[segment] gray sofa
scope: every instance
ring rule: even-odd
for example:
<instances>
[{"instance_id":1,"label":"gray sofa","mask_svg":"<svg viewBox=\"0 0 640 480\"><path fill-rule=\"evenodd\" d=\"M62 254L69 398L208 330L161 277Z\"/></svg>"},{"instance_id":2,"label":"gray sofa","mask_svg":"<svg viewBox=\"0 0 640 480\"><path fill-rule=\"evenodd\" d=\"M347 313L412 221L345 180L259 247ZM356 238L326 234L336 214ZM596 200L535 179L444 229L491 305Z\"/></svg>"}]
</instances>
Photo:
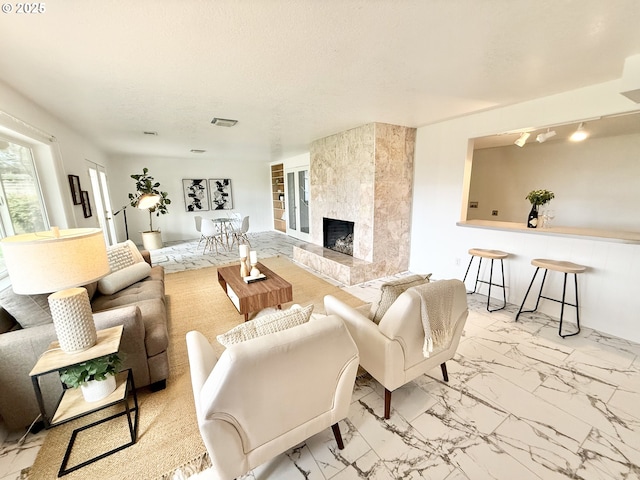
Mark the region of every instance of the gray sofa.
<instances>
[{"instance_id":1,"label":"gray sofa","mask_svg":"<svg viewBox=\"0 0 640 480\"><path fill-rule=\"evenodd\" d=\"M169 371L167 349L168 343L167 316L164 287L164 269L160 266L154 266L149 276L111 295L101 295L94 284L87 286L91 301L95 324L98 330L122 324L124 329L119 352L123 360L123 369L132 368L136 388L148 386L153 390L164 388ZM31 296L15 295L10 287L0 294L0 416L9 429L16 430L29 426L40 413L29 373L39 357L57 337L49 313L45 295ZM54 374L41 377L41 385L47 413L51 415L62 390L59 378ZM151 265L149 252L142 252L145 260Z\"/></svg>"}]
</instances>

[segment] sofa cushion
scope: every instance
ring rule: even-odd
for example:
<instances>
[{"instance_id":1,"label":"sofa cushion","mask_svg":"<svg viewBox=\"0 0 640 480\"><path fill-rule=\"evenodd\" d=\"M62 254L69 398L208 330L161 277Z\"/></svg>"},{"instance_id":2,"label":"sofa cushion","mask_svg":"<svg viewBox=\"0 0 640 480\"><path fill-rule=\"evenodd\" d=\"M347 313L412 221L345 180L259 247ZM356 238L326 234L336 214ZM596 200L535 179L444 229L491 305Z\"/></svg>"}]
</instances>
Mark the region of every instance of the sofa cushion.
<instances>
[{"instance_id":1,"label":"sofa cushion","mask_svg":"<svg viewBox=\"0 0 640 480\"><path fill-rule=\"evenodd\" d=\"M109 274L98 281L98 289L102 294L109 295L113 294L136 283L144 278L148 277L151 272L151 266L145 262L138 262L118 270Z\"/></svg>"},{"instance_id":2,"label":"sofa cushion","mask_svg":"<svg viewBox=\"0 0 640 480\"><path fill-rule=\"evenodd\" d=\"M388 309L403 292L409 288L426 283L429 283L431 274L425 276L421 275L412 275L388 282L384 283L381 287L380 296L377 302L372 303L370 313L370 319L378 324Z\"/></svg>"},{"instance_id":3,"label":"sofa cushion","mask_svg":"<svg viewBox=\"0 0 640 480\"><path fill-rule=\"evenodd\" d=\"M144 300L153 299L159 299L164 302L165 295L164 292L164 283L162 275L163 267L152 267L151 275L138 282L111 295L97 294L91 302L93 311L95 312L122 306L132 305Z\"/></svg>"},{"instance_id":4,"label":"sofa cushion","mask_svg":"<svg viewBox=\"0 0 640 480\"><path fill-rule=\"evenodd\" d=\"M11 287L9 287L0 292L0 304L18 323L23 328L27 328L53 322L48 302L48 294L28 295L19 295L14 293Z\"/></svg>"},{"instance_id":5,"label":"sofa cushion","mask_svg":"<svg viewBox=\"0 0 640 480\"><path fill-rule=\"evenodd\" d=\"M227 332L216 337L219 343L226 347L238 343L272 333L288 329L302 324L308 322L313 310L313 304L306 307L293 307L287 310L271 313L240 324Z\"/></svg>"}]
</instances>

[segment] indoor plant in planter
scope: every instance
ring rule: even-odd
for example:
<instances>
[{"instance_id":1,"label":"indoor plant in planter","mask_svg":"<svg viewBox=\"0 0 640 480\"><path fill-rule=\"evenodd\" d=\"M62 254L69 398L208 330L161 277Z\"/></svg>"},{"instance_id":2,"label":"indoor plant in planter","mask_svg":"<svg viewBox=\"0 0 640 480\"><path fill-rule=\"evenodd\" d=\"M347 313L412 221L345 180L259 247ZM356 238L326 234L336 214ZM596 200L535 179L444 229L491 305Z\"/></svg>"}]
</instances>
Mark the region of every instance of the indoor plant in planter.
<instances>
[{"instance_id":1,"label":"indoor plant in planter","mask_svg":"<svg viewBox=\"0 0 640 480\"><path fill-rule=\"evenodd\" d=\"M81 388L84 398L87 402L94 402L102 399L106 397L114 391L116 387L115 374L118 372L121 365L121 361L117 353L97 358L64 368L60 372L61 381L71 388Z\"/></svg>"},{"instance_id":2,"label":"indoor plant in planter","mask_svg":"<svg viewBox=\"0 0 640 480\"><path fill-rule=\"evenodd\" d=\"M147 208L149 212L149 230L142 232L143 247L147 250L157 249L162 247L162 239L160 230L154 230L152 222L153 214L157 216L168 213L167 206L172 202L167 196L167 192L159 191L160 183L154 181L154 177L148 174L148 168L144 167L142 174L134 174L130 176L136 181L136 193L128 195L131 206L138 208ZM151 199L153 199L150 207L142 206Z\"/></svg>"},{"instance_id":3,"label":"indoor plant in planter","mask_svg":"<svg viewBox=\"0 0 640 480\"><path fill-rule=\"evenodd\" d=\"M528 217L527 226L529 228L536 228L538 223L538 207L542 206L550 201L554 198L554 193L548 190L543 189L539 190L533 190L525 197L531 203L532 207Z\"/></svg>"}]
</instances>

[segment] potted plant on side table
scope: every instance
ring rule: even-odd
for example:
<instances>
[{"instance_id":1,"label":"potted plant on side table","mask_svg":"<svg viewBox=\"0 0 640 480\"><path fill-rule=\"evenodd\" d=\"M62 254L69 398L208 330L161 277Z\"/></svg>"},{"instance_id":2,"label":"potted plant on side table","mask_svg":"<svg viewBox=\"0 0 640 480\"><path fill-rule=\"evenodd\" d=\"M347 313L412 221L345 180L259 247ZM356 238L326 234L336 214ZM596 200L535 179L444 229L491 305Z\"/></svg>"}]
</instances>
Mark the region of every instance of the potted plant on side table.
<instances>
[{"instance_id":1,"label":"potted plant on side table","mask_svg":"<svg viewBox=\"0 0 640 480\"><path fill-rule=\"evenodd\" d=\"M149 230L142 232L143 247L147 250L152 250L162 248L163 244L160 230L154 230L152 221L153 215L160 216L168 213L167 205L171 204L171 200L167 197L167 192L159 191L160 183L154 181L154 177L148 174L148 168L144 167L142 174L134 174L130 176L136 181L136 194L131 193L128 195L131 206L137 208L148 209L149 213Z\"/></svg>"},{"instance_id":2,"label":"potted plant on side table","mask_svg":"<svg viewBox=\"0 0 640 480\"><path fill-rule=\"evenodd\" d=\"M532 207L528 217L527 224L527 228L537 228L538 222L538 207L539 207L551 201L554 197L554 193L548 190L544 189L538 190L531 190L525 198L531 203Z\"/></svg>"},{"instance_id":3,"label":"potted plant on side table","mask_svg":"<svg viewBox=\"0 0 640 480\"><path fill-rule=\"evenodd\" d=\"M98 401L108 396L115 390L116 386L115 376L118 372L121 365L121 360L117 354L113 354L100 357L67 367L60 371L60 375L61 381L71 388L76 388L80 387L85 401L90 402Z\"/></svg>"}]
</instances>

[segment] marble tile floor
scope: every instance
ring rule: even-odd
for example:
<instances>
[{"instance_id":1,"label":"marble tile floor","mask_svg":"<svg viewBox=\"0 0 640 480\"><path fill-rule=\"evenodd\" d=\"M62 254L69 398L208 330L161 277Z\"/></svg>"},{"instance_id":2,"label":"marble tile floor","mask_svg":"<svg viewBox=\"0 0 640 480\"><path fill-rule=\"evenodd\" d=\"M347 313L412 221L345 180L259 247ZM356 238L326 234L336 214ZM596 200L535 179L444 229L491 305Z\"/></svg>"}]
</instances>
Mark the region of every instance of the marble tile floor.
<instances>
[{"instance_id":1,"label":"marble tile floor","mask_svg":"<svg viewBox=\"0 0 640 480\"><path fill-rule=\"evenodd\" d=\"M438 368L393 392L391 420L383 419L383 388L368 375L358 379L349 415L340 425L345 443L345 450L337 450L330 428L243 476L244 480L273 479L429 479L433 480L516 479L640 479L640 357L640 345L583 328L580 335L563 339L557 335L557 321L545 315L527 314L514 323L517 306L509 304L506 310L489 313L485 310L486 296L469 295L470 315L456 357L448 363L450 383L443 382ZM16 447L17 435L7 437L0 428L0 480L20 478L20 470L31 463L44 434L29 435L23 448ZM164 264L168 271L183 269L178 263L189 263L193 268L236 260L234 256L203 259L189 253L196 242L169 245L153 254L153 262ZM263 259L269 251L286 256L297 240L275 233L264 233L249 237ZM344 289L366 301L373 301L384 278ZM211 479L211 472L206 470L190 478Z\"/></svg>"}]
</instances>

